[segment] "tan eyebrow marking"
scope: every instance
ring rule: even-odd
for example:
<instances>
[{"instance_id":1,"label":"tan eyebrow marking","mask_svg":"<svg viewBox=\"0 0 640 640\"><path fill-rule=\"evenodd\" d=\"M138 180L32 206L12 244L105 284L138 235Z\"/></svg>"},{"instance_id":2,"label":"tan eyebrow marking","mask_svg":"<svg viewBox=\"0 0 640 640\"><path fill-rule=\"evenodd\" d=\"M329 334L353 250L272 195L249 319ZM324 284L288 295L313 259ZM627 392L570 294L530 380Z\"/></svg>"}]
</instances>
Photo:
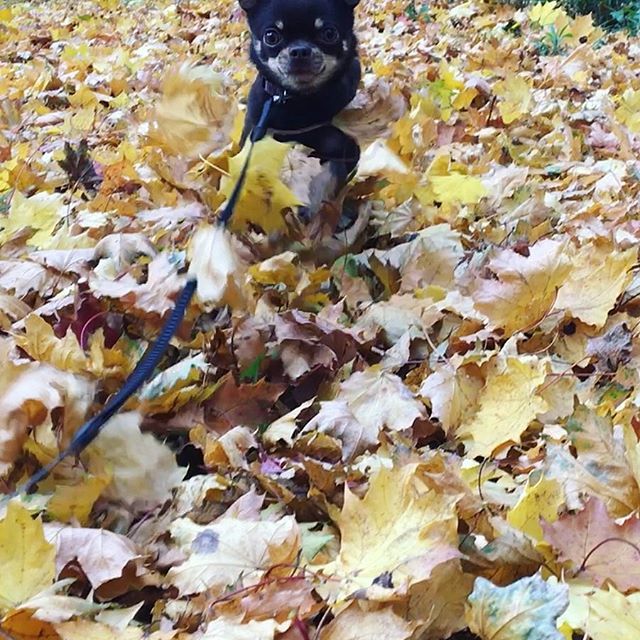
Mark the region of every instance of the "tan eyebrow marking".
<instances>
[{"instance_id":1,"label":"tan eyebrow marking","mask_svg":"<svg viewBox=\"0 0 640 640\"><path fill-rule=\"evenodd\" d=\"M324 22L321 18L317 18L314 23L315 28L318 29L322 28L324 26Z\"/></svg>"},{"instance_id":2,"label":"tan eyebrow marking","mask_svg":"<svg viewBox=\"0 0 640 640\"><path fill-rule=\"evenodd\" d=\"M283 30L284 28L284 23L281 21L276 21L275 23L276 27L280 30Z\"/></svg>"}]
</instances>

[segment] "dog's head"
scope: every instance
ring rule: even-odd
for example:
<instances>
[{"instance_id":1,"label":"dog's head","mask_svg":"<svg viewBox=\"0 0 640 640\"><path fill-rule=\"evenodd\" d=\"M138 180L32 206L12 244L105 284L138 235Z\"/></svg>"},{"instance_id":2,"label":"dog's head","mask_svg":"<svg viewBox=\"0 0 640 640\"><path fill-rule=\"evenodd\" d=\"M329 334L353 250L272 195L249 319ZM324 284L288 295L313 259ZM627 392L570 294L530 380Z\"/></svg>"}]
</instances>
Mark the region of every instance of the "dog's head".
<instances>
[{"instance_id":1,"label":"dog's head","mask_svg":"<svg viewBox=\"0 0 640 640\"><path fill-rule=\"evenodd\" d=\"M353 11L358 0L239 0L247 16L252 36L252 59L267 78L286 89L299 93L310 93L324 85L355 56L356 41L353 31L354 18Z\"/></svg>"}]
</instances>

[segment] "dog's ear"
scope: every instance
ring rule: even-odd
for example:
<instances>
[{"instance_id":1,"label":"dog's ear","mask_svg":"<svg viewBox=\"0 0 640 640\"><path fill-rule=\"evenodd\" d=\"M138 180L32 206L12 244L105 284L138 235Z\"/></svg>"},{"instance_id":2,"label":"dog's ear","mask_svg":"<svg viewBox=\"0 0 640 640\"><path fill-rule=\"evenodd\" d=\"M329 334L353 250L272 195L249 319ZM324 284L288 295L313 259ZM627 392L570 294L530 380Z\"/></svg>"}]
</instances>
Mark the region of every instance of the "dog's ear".
<instances>
[{"instance_id":1,"label":"dog's ear","mask_svg":"<svg viewBox=\"0 0 640 640\"><path fill-rule=\"evenodd\" d=\"M245 11L248 11L254 8L257 4L258 0L239 0L240 7Z\"/></svg>"}]
</instances>

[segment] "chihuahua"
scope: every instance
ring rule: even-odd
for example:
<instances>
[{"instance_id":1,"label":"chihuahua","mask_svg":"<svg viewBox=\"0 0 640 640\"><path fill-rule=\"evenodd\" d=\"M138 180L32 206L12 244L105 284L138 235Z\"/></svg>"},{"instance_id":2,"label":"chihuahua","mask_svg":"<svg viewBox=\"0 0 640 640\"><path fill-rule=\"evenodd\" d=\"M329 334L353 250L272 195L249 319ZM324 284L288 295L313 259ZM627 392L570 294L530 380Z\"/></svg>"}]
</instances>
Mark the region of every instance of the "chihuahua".
<instances>
[{"instance_id":1,"label":"chihuahua","mask_svg":"<svg viewBox=\"0 0 640 640\"><path fill-rule=\"evenodd\" d=\"M358 164L360 150L356 141L331 123L332 119L354 98L361 75L354 32L354 9L359 0L238 0L246 14L251 34L250 58L258 70L258 76L250 91L242 143L249 137L260 116L265 100L275 98L268 121L268 129L275 139L282 142L297 142L313 149L313 155L329 165L331 177L330 197L336 197Z\"/></svg>"}]
</instances>

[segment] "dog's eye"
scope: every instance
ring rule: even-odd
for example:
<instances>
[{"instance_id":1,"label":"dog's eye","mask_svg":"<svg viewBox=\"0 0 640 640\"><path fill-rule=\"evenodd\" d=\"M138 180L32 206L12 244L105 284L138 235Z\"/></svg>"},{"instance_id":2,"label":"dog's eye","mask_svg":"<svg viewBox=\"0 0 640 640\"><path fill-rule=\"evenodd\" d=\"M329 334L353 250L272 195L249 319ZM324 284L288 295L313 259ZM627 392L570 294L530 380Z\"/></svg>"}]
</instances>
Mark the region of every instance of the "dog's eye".
<instances>
[{"instance_id":1,"label":"dog's eye","mask_svg":"<svg viewBox=\"0 0 640 640\"><path fill-rule=\"evenodd\" d=\"M320 35L320 40L327 44L336 44L340 37L339 33L335 27L326 27L321 30Z\"/></svg>"},{"instance_id":2,"label":"dog's eye","mask_svg":"<svg viewBox=\"0 0 640 640\"><path fill-rule=\"evenodd\" d=\"M271 28L266 30L263 36L263 40L266 45L272 47L278 45L282 41L282 37L278 30Z\"/></svg>"}]
</instances>

